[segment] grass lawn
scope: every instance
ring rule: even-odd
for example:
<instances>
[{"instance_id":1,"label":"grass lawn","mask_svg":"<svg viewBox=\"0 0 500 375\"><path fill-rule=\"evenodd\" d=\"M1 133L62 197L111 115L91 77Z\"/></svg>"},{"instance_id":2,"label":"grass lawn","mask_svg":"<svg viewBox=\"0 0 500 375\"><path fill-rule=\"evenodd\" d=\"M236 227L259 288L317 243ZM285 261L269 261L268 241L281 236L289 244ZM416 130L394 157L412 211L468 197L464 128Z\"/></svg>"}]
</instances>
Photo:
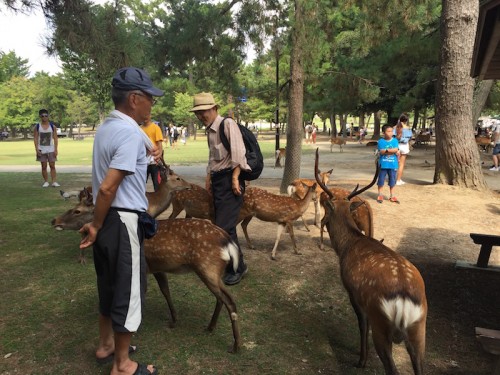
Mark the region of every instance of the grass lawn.
<instances>
[{"instance_id":1,"label":"grass lawn","mask_svg":"<svg viewBox=\"0 0 500 375\"><path fill-rule=\"evenodd\" d=\"M208 158L208 150L205 136L198 135L197 140L189 139L185 146L178 142L178 149L173 149L164 145L165 155L166 162L177 165L199 163L206 163ZM57 165L91 165L92 161L92 148L94 138L88 137L81 141L76 141L66 138L59 139L59 153ZM0 142L0 164L5 165L31 165L36 164L36 158L33 140L19 140L9 140ZM265 158L274 157L275 141L274 135L264 135L259 137L259 144ZM285 136L282 136L281 147L285 147L286 141Z\"/></svg>"},{"instance_id":2,"label":"grass lawn","mask_svg":"<svg viewBox=\"0 0 500 375\"><path fill-rule=\"evenodd\" d=\"M3 198L0 204L0 272L2 276L0 314L0 374L109 374L110 366L98 366L93 357L98 335L97 326L98 311L94 269L91 251L87 252L87 266L77 264L79 234L71 231L56 231L51 228L50 219L74 205L73 201L62 200L57 189L40 189L38 173L0 173L0 193ZM215 305L215 298L194 274L169 276L173 299L179 314L179 322L175 329L168 328L166 303L153 277L149 276L149 285L143 323L139 332L132 340L140 348L134 359L143 362L152 360L163 374L293 374L331 372L331 365L336 367L339 374L360 374L350 362L338 363L329 346L315 339L325 328L323 324L315 324L323 319L324 308L317 309L318 294L310 295L310 282L294 287L294 298L281 294L275 287L295 284L293 280L302 277L300 267L292 268L284 262L270 262L267 256L256 252L248 254L259 277L249 275L244 282L230 289L237 302L240 326L244 344L240 354L233 355L226 352L232 342L232 335L226 311L222 311L217 328L212 334L205 331ZM68 174L67 178L82 186L88 182L89 176L85 174ZM347 308L340 312L341 319L351 319L351 311ZM314 289L321 290L322 277L313 282ZM352 336L352 347L356 347L357 335ZM347 348L345 355L354 358ZM356 332L355 324L348 328ZM312 299L316 302L303 304Z\"/></svg>"}]
</instances>

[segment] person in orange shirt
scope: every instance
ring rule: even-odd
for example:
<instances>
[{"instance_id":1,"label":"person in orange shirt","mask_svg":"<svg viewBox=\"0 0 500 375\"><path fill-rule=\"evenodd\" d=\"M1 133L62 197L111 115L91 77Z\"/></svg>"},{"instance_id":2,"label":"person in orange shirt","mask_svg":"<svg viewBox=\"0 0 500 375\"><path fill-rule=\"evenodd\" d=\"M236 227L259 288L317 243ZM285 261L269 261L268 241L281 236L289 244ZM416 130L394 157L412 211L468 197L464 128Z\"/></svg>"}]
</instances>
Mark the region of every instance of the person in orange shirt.
<instances>
[{"instance_id":1,"label":"person in orange shirt","mask_svg":"<svg viewBox=\"0 0 500 375\"><path fill-rule=\"evenodd\" d=\"M141 126L141 128L146 134L151 141L158 149L162 150L163 135L161 130L159 126L155 123L151 121L151 116L149 115L148 119ZM147 170L147 180L151 176L153 184L154 191L157 191L160 181L159 167L153 157L150 156L149 158Z\"/></svg>"}]
</instances>

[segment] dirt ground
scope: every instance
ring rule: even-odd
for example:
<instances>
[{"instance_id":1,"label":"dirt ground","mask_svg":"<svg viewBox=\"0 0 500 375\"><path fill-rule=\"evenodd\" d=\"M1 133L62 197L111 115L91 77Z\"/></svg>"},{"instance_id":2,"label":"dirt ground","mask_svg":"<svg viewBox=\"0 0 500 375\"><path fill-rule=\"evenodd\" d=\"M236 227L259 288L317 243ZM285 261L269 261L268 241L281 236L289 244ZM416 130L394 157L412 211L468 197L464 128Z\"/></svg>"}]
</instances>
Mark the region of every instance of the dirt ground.
<instances>
[{"instance_id":1,"label":"dirt ground","mask_svg":"<svg viewBox=\"0 0 500 375\"><path fill-rule=\"evenodd\" d=\"M385 200L383 204L376 203L376 186L363 194L369 201L374 213L375 238L384 240L384 244L402 254L417 266L425 281L429 308L427 334L426 374L489 374L494 358L484 352L474 337L474 326L500 329L500 272L455 269L455 261L460 260L475 263L479 252L479 245L474 244L468 234L475 232L500 235L500 173L487 171L491 163L491 155L483 155L483 171L492 190L488 193L460 189L452 186L432 185L434 158L434 146L422 146L413 150L409 156L404 178L408 184L397 188L396 193L402 204L395 204ZM283 233L277 254L278 259L274 264L290 274L290 282L282 287L293 299L294 283L305 282L294 278L292 270L300 270L300 274L314 276L320 267L330 267L335 271L330 276L338 284L338 265L336 255L328 244L325 252L318 249L320 229L310 226L312 232L306 232L301 223L296 222L294 228L302 256L294 256L289 235ZM348 144L341 154L336 147L331 154L328 143L324 140L318 143L320 150L320 169L325 170L334 167L333 179L330 184L352 189L358 183L367 185L373 172L373 149L353 142ZM246 246L242 230L238 227L238 234L251 272L255 274L269 266L271 250L276 236L276 225L254 219L249 226L249 233L258 249L253 251ZM402 345L395 347L395 359L403 373L412 373L410 362ZM260 178L253 185L278 193L280 178ZM489 263L500 267L500 248L494 248ZM312 176L313 163L312 156L302 158L303 172L309 167ZM380 366L377 360L372 346L369 366ZM305 216L308 222L312 224L314 209L311 204ZM190 176L188 180L203 185L203 178ZM355 324L355 314L351 311L353 324Z\"/></svg>"}]
</instances>

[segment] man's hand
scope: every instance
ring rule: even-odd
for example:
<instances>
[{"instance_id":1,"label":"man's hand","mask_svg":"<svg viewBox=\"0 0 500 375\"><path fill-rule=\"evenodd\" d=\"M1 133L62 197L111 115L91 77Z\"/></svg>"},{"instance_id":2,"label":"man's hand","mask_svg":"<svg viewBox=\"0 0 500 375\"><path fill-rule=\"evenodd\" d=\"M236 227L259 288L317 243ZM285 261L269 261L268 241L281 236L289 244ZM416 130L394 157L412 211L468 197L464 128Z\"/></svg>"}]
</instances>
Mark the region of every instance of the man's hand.
<instances>
[{"instance_id":1,"label":"man's hand","mask_svg":"<svg viewBox=\"0 0 500 375\"><path fill-rule=\"evenodd\" d=\"M206 187L205 187L207 191L208 191L210 195L211 193L211 178L210 174L207 174L205 183Z\"/></svg>"},{"instance_id":2,"label":"man's hand","mask_svg":"<svg viewBox=\"0 0 500 375\"><path fill-rule=\"evenodd\" d=\"M83 249L92 245L95 241L97 236L98 230L98 229L94 227L92 222L84 225L79 231L82 235L82 239L80 243L80 249Z\"/></svg>"},{"instance_id":3,"label":"man's hand","mask_svg":"<svg viewBox=\"0 0 500 375\"><path fill-rule=\"evenodd\" d=\"M234 194L238 196L241 196L242 194L240 184L238 179L233 177L232 180L232 189Z\"/></svg>"},{"instance_id":4,"label":"man's hand","mask_svg":"<svg viewBox=\"0 0 500 375\"><path fill-rule=\"evenodd\" d=\"M150 150L149 150L148 154L152 156L155 160L157 162L159 161L162 155L162 149L155 146L152 146L154 147Z\"/></svg>"}]
</instances>

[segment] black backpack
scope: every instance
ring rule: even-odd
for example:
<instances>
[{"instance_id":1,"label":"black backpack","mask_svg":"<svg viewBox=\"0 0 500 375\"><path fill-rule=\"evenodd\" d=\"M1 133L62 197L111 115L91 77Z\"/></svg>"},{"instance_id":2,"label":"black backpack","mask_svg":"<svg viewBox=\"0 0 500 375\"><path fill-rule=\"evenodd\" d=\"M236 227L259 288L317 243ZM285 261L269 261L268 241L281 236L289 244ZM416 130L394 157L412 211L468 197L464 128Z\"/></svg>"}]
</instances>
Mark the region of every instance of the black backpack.
<instances>
[{"instance_id":1,"label":"black backpack","mask_svg":"<svg viewBox=\"0 0 500 375\"><path fill-rule=\"evenodd\" d=\"M243 141L245 145L246 151L245 155L247 160L248 165L250 166L251 170L250 172L244 171L242 170L240 174L243 179L249 181L257 179L260 176L264 166L263 157L262 153L259 146L258 142L253 133L247 128L240 124L237 124L242 135ZM224 122L227 118L224 118L220 125L220 135L221 141L226 149L226 150L230 151L230 145L228 140L224 132Z\"/></svg>"}]
</instances>

